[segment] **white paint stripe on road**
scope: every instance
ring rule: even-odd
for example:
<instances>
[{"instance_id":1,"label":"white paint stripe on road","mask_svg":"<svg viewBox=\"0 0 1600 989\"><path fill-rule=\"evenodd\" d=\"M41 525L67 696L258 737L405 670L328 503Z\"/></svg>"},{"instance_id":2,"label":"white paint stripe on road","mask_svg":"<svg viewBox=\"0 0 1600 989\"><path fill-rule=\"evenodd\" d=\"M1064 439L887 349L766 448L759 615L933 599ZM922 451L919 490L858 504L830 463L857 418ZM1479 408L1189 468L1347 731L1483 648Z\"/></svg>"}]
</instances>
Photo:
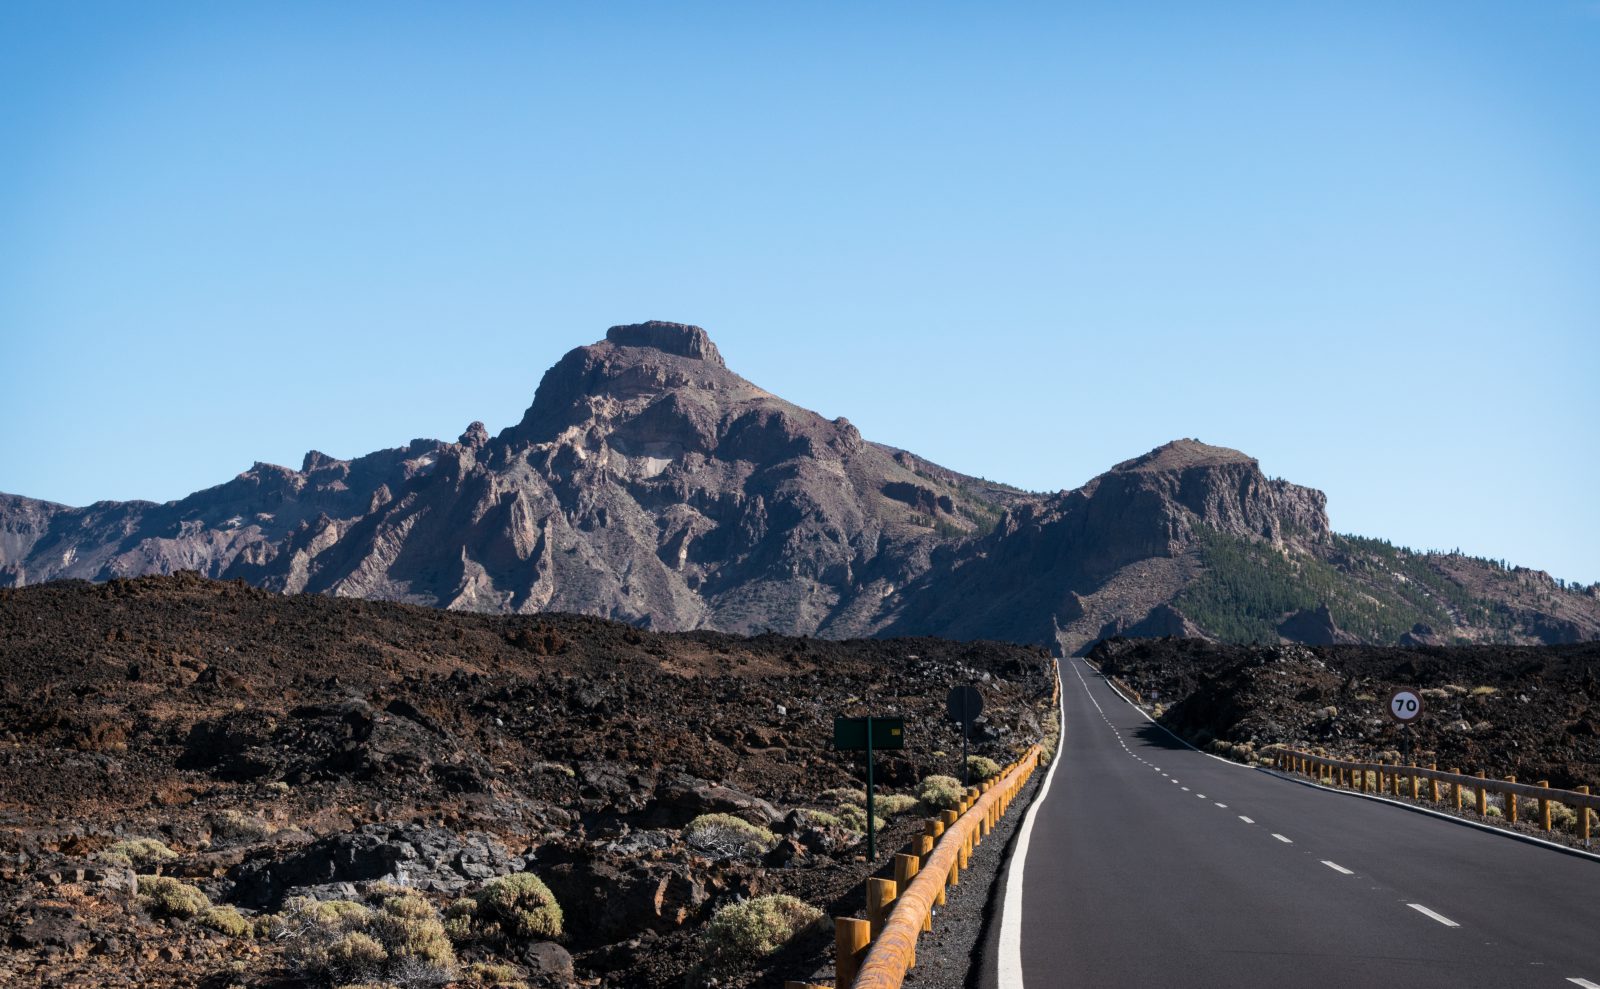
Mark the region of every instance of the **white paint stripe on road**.
<instances>
[{"instance_id":1,"label":"white paint stripe on road","mask_svg":"<svg viewBox=\"0 0 1600 989\"><path fill-rule=\"evenodd\" d=\"M1338 864L1328 860L1322 860L1322 864L1344 875L1354 875L1353 871L1346 868Z\"/></svg>"},{"instance_id":2,"label":"white paint stripe on road","mask_svg":"<svg viewBox=\"0 0 1600 989\"><path fill-rule=\"evenodd\" d=\"M1182 792L1191 792L1189 787L1181 787Z\"/></svg>"},{"instance_id":3,"label":"white paint stripe on road","mask_svg":"<svg viewBox=\"0 0 1600 989\"><path fill-rule=\"evenodd\" d=\"M1206 795L1198 793L1195 795L1201 799L1206 799Z\"/></svg>"},{"instance_id":4,"label":"white paint stripe on road","mask_svg":"<svg viewBox=\"0 0 1600 989\"><path fill-rule=\"evenodd\" d=\"M1284 843L1293 843L1292 840L1279 833L1273 833L1272 836L1276 839Z\"/></svg>"},{"instance_id":5,"label":"white paint stripe on road","mask_svg":"<svg viewBox=\"0 0 1600 989\"><path fill-rule=\"evenodd\" d=\"M1226 803L1216 802L1216 806L1223 809L1227 809Z\"/></svg>"},{"instance_id":6,"label":"white paint stripe on road","mask_svg":"<svg viewBox=\"0 0 1600 989\"><path fill-rule=\"evenodd\" d=\"M1567 979L1567 981L1584 989L1600 989L1600 985L1586 979L1573 977Z\"/></svg>"},{"instance_id":7,"label":"white paint stripe on road","mask_svg":"<svg viewBox=\"0 0 1600 989\"><path fill-rule=\"evenodd\" d=\"M1256 823L1250 818L1246 816L1240 815L1239 819L1245 823L1250 824Z\"/></svg>"},{"instance_id":8,"label":"white paint stripe on road","mask_svg":"<svg viewBox=\"0 0 1600 989\"><path fill-rule=\"evenodd\" d=\"M1064 753L1058 752L1018 830L1013 860L1007 874L1003 902L997 961L998 985L1024 987L1021 950L1023 883L1032 831L1039 810L1048 796L1057 770L1064 760ZM1065 711L1065 689L1060 689L1058 697L1058 716L1064 737L1067 726ZM1094 701L1087 684L1083 683L1085 693ZM1082 675L1073 669L1082 683Z\"/></svg>"},{"instance_id":9,"label":"white paint stripe on road","mask_svg":"<svg viewBox=\"0 0 1600 989\"><path fill-rule=\"evenodd\" d=\"M1409 907L1423 914L1445 926L1454 928L1460 926L1458 923L1420 904L1410 902Z\"/></svg>"}]
</instances>

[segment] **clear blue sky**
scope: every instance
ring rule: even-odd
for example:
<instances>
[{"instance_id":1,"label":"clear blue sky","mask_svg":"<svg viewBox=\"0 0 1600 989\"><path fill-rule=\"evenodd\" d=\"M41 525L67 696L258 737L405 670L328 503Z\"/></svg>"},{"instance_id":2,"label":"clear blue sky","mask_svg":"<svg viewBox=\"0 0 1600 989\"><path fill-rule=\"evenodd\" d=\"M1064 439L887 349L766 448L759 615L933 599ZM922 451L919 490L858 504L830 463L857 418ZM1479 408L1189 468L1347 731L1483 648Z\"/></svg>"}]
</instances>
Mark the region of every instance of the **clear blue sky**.
<instances>
[{"instance_id":1,"label":"clear blue sky","mask_svg":"<svg viewBox=\"0 0 1600 989\"><path fill-rule=\"evenodd\" d=\"M1271 473L1326 490L1337 529L1512 560L1586 582L1600 577L1600 1L1157 4L167 4L12 2L0 6L0 490L75 504L106 498L167 500L226 480L258 459L297 466L307 448L349 457L423 436L452 439L474 418L496 431L518 420L545 368L616 323L661 318L705 325L735 370L772 391L956 469L1042 490L1074 487L1114 463L1182 435L1247 450Z\"/></svg>"}]
</instances>

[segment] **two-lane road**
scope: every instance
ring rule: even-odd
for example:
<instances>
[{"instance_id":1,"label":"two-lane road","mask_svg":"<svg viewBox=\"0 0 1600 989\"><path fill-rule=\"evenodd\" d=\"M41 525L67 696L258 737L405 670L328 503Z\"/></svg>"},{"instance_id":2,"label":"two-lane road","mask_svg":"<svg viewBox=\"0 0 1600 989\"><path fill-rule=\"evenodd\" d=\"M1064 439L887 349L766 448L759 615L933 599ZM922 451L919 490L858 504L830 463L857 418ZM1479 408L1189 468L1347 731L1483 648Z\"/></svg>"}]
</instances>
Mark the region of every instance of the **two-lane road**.
<instances>
[{"instance_id":1,"label":"two-lane road","mask_svg":"<svg viewBox=\"0 0 1600 989\"><path fill-rule=\"evenodd\" d=\"M1155 986L1206 987L1387 986L1600 988L1600 863L1371 800L1325 791L1199 753L1181 744L1127 703L1087 664L1075 659L1062 665L1066 731L1060 756L1006 871L1002 910L985 947L983 979L985 986Z\"/></svg>"}]
</instances>

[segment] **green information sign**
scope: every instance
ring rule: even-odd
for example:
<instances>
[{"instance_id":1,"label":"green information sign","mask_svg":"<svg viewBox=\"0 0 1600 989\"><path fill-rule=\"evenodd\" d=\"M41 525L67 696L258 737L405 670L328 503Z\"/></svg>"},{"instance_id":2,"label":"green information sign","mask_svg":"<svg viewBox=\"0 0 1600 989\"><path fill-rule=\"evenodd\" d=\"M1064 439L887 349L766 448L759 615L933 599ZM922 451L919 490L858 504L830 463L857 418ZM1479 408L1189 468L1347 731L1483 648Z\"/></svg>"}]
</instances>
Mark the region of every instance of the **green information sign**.
<instances>
[{"instance_id":1,"label":"green information sign","mask_svg":"<svg viewBox=\"0 0 1600 989\"><path fill-rule=\"evenodd\" d=\"M904 718L862 718L835 718L833 745L837 751L868 749L868 724L871 726L871 749L905 749Z\"/></svg>"},{"instance_id":2,"label":"green information sign","mask_svg":"<svg viewBox=\"0 0 1600 989\"><path fill-rule=\"evenodd\" d=\"M864 750L866 755L866 780L867 856L869 861L876 861L876 841L874 823L874 784L873 773L874 749L905 749L904 718L881 718L868 716L856 718L838 717L834 723L834 748L840 751Z\"/></svg>"}]
</instances>

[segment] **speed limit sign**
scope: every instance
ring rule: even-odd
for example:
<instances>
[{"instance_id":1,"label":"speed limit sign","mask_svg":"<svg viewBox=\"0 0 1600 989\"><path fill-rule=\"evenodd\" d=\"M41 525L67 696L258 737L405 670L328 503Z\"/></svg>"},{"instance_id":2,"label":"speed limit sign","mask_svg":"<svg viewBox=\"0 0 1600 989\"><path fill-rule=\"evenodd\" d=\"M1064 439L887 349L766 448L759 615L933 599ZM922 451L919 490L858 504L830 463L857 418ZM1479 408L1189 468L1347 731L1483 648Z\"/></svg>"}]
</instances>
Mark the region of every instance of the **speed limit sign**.
<instances>
[{"instance_id":1,"label":"speed limit sign","mask_svg":"<svg viewBox=\"0 0 1600 989\"><path fill-rule=\"evenodd\" d=\"M1394 693L1388 702L1388 711L1391 717L1403 724L1408 724L1417 720L1423 712L1424 708L1423 700L1417 691L1410 689L1401 689Z\"/></svg>"}]
</instances>

